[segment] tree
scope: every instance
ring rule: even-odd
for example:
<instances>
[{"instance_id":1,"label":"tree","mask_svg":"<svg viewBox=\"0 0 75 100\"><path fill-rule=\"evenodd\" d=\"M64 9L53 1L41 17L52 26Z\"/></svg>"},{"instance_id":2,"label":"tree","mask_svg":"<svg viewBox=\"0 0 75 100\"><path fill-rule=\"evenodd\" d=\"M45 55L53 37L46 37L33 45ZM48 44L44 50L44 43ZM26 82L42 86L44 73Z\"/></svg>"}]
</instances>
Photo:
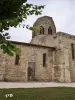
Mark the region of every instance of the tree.
<instances>
[{"instance_id":1,"label":"tree","mask_svg":"<svg viewBox=\"0 0 75 100\"><path fill-rule=\"evenodd\" d=\"M18 24L20 26L23 20L24 21L25 21L29 15L40 15L42 12L42 8L43 10L44 6L39 6L27 3L27 0L0 0L0 47L3 51L3 53L6 53L12 56L13 54L13 52L19 53L20 50L14 45L9 41L7 40L10 38L9 33L5 32L5 31L10 29L8 28L15 26L13 27L17 27ZM34 29L33 28L28 26L29 25L23 25L23 27L26 27L30 29Z\"/></svg>"}]
</instances>

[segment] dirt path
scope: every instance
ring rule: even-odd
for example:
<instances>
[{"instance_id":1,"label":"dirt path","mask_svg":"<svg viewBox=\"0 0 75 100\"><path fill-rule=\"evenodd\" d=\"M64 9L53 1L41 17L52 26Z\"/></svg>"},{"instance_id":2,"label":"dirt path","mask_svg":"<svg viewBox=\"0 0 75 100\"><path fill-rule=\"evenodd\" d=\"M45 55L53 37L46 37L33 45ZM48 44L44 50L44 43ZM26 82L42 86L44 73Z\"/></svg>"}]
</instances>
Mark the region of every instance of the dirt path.
<instances>
[{"instance_id":1,"label":"dirt path","mask_svg":"<svg viewBox=\"0 0 75 100\"><path fill-rule=\"evenodd\" d=\"M33 88L46 87L75 87L75 83L61 83L47 82L35 82L27 83L29 82L24 83L18 82L0 82L0 88Z\"/></svg>"}]
</instances>

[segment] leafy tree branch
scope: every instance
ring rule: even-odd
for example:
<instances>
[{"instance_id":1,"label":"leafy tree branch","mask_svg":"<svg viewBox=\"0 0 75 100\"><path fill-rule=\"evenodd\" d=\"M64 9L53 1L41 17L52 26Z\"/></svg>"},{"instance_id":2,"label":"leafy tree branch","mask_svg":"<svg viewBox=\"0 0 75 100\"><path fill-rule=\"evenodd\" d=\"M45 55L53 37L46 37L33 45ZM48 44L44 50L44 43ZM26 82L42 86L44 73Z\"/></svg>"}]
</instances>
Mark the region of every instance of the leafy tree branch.
<instances>
[{"instance_id":1,"label":"leafy tree branch","mask_svg":"<svg viewBox=\"0 0 75 100\"><path fill-rule=\"evenodd\" d=\"M18 25L20 26L22 22L26 20L28 16L33 15L39 15L41 14L44 7L44 5L39 6L27 3L27 0L0 0L0 47L3 51L3 53L6 53L12 56L14 52L17 53L19 53L20 50L14 45L10 42L7 40L10 38L9 33L5 32L7 33L3 33L7 30L9 30L9 28L15 26L13 27L17 27ZM25 25L24 24L23 28L24 26L32 30L34 28L30 28Z\"/></svg>"}]
</instances>

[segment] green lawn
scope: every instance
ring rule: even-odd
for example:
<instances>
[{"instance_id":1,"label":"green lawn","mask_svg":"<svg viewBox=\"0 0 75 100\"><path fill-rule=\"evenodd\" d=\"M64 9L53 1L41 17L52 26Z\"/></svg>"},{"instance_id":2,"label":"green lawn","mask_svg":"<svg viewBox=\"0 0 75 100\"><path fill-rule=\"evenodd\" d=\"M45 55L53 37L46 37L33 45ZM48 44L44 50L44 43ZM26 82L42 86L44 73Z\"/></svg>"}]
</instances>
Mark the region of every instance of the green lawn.
<instances>
[{"instance_id":1,"label":"green lawn","mask_svg":"<svg viewBox=\"0 0 75 100\"><path fill-rule=\"evenodd\" d=\"M75 100L75 88L69 88L61 87L57 87L55 88L39 88L25 89L0 89L0 100ZM13 97L12 98L8 97L10 98L5 98L5 94L13 94Z\"/></svg>"}]
</instances>

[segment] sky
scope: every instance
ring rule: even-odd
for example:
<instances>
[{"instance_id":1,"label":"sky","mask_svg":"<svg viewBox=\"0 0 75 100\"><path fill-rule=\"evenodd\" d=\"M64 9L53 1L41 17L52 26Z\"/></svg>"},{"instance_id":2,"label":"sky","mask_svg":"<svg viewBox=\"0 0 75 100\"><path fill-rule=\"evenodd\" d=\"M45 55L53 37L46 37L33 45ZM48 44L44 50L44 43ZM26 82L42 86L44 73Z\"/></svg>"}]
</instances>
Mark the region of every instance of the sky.
<instances>
[{"instance_id":1,"label":"sky","mask_svg":"<svg viewBox=\"0 0 75 100\"><path fill-rule=\"evenodd\" d=\"M41 16L34 16L36 15L32 16L29 16L28 18L24 23L28 25L33 26L34 23L37 19L38 18L42 16L49 16L53 18L56 28L57 33L59 31L60 31L70 34L75 35L75 0L28 0L28 3L31 3L35 5L37 4L38 5L45 5L45 8L44 8ZM30 42L32 38L32 32L29 30L25 28L19 27L21 28L11 28L9 31L11 37L10 39L14 41L26 42Z\"/></svg>"}]
</instances>

